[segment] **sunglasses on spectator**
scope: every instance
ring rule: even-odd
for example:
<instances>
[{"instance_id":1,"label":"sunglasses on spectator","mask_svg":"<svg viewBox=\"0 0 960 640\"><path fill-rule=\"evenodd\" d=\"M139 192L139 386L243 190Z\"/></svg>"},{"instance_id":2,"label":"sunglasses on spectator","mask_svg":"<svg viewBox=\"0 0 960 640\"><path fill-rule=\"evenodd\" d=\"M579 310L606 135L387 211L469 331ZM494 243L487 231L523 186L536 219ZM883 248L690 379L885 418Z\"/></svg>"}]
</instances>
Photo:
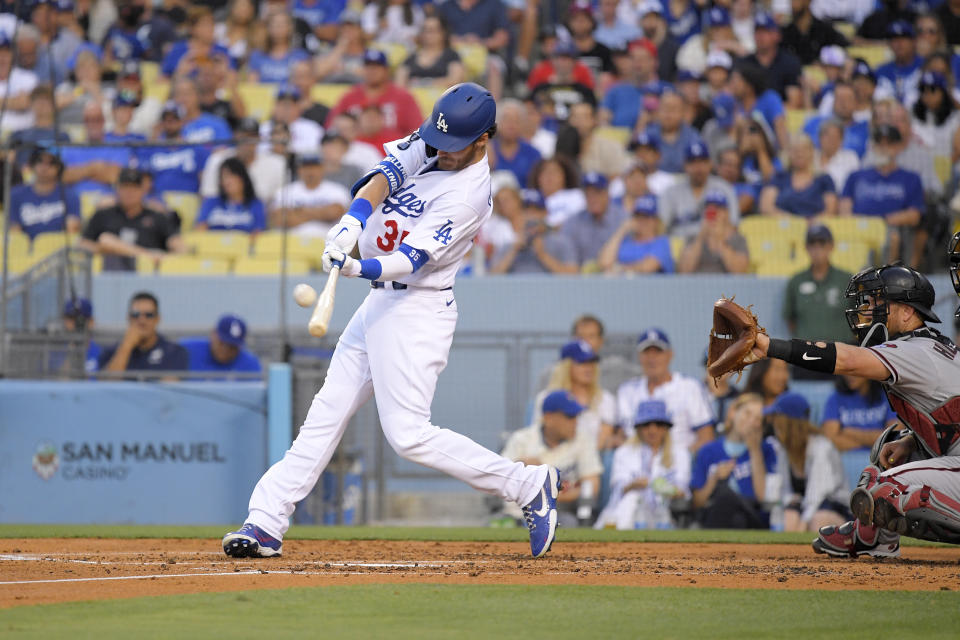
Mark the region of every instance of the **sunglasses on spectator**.
<instances>
[{"instance_id":1,"label":"sunglasses on spectator","mask_svg":"<svg viewBox=\"0 0 960 640\"><path fill-rule=\"evenodd\" d=\"M148 319L152 319L157 316L157 312L153 311L130 311L128 315L130 319L138 319L141 317Z\"/></svg>"}]
</instances>

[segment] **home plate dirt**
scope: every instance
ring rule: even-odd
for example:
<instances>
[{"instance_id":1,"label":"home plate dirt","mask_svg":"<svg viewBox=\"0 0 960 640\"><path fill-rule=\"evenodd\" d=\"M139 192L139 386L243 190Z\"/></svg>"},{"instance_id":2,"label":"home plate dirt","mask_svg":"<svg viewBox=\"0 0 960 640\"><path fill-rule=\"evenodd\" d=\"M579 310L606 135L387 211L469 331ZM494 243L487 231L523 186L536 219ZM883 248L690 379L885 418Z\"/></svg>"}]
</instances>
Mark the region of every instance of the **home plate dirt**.
<instances>
[{"instance_id":1,"label":"home plate dirt","mask_svg":"<svg viewBox=\"0 0 960 640\"><path fill-rule=\"evenodd\" d=\"M805 545L631 543L556 543L546 558L530 559L526 544L402 541L341 541L287 540L282 558L234 560L223 555L218 540L178 539L10 539L0 541L0 607L81 600L124 598L153 595L371 583L550 584L800 589L945 590L960 586L960 548L904 548L900 560L833 559L818 555Z\"/></svg>"}]
</instances>

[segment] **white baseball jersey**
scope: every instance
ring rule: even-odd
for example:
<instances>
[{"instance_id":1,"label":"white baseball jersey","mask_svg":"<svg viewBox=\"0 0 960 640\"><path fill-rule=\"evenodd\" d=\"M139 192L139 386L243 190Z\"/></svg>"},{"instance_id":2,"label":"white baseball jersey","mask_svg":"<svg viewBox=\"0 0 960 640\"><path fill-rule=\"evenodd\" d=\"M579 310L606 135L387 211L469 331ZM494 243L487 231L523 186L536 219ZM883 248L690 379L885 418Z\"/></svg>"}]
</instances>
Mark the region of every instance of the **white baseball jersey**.
<instances>
[{"instance_id":1,"label":"white baseball jersey","mask_svg":"<svg viewBox=\"0 0 960 640\"><path fill-rule=\"evenodd\" d=\"M452 288L456 274L480 229L492 213L489 164L485 155L481 160L457 172L436 170L433 162L412 175L370 215L358 241L361 258L365 259L387 255L396 251L404 244L428 255L429 259L421 268L398 281L411 286L439 289Z\"/></svg>"},{"instance_id":2,"label":"white baseball jersey","mask_svg":"<svg viewBox=\"0 0 960 640\"><path fill-rule=\"evenodd\" d=\"M647 377L634 378L623 383L619 388L617 394L617 407L620 424L627 435L633 435L637 408L641 402L654 399L663 401L673 422L671 438L676 445L689 449L696 440L695 430L716 423L711 403L707 398L707 393L702 383L696 379L672 371L670 380L650 392Z\"/></svg>"},{"instance_id":3,"label":"white baseball jersey","mask_svg":"<svg viewBox=\"0 0 960 640\"><path fill-rule=\"evenodd\" d=\"M411 286L405 289L372 288L340 336L324 381L289 452L262 477L250 499L248 520L278 538L286 532L295 505L309 493L332 456L353 413L369 398L374 395L385 438L399 455L462 480L474 488L525 506L541 491L549 467L524 465L492 452L463 435L430 423L430 409L438 377L446 364L459 312L451 288L458 268L480 228L491 214L489 166L485 158L457 172L435 171L430 164L418 171L411 171L395 193L370 215L358 241L361 254L366 259L399 251L402 242L413 249L405 254L416 261L424 251L430 259L402 282Z\"/></svg>"}]
</instances>

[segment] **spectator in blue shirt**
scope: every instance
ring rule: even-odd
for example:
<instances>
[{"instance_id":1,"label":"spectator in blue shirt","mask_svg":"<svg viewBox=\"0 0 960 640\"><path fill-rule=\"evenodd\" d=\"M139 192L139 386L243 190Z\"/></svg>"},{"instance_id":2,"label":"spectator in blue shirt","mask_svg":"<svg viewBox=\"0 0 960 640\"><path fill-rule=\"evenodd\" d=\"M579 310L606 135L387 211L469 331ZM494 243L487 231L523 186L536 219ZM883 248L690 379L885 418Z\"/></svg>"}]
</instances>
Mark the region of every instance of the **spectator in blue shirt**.
<instances>
[{"instance_id":1,"label":"spectator in blue shirt","mask_svg":"<svg viewBox=\"0 0 960 640\"><path fill-rule=\"evenodd\" d=\"M57 155L48 149L36 148L31 155L29 163L35 175L34 184L23 184L15 187L11 190L9 206L11 230L25 232L31 239L42 233L67 231L74 234L80 230L80 211L79 200L72 187L60 186L59 179L63 166Z\"/></svg>"},{"instance_id":2,"label":"spectator in blue shirt","mask_svg":"<svg viewBox=\"0 0 960 640\"><path fill-rule=\"evenodd\" d=\"M280 84L287 82L290 77L290 70L294 63L309 59L309 55L303 50L292 46L293 32L293 24L289 15L281 12L271 14L267 22L266 42L264 51L254 50L250 55L247 65L247 81Z\"/></svg>"},{"instance_id":3,"label":"spectator in blue shirt","mask_svg":"<svg viewBox=\"0 0 960 640\"><path fill-rule=\"evenodd\" d=\"M436 5L436 13L447 22L451 36L451 42L455 47L461 44L471 44L484 46L490 53L487 63L485 84L495 97L499 97L502 91L504 61L496 53L503 52L509 43L509 33L510 25L505 7L501 0L450 0Z\"/></svg>"},{"instance_id":4,"label":"spectator in blue shirt","mask_svg":"<svg viewBox=\"0 0 960 640\"><path fill-rule=\"evenodd\" d=\"M23 167L28 161L32 150L30 145L52 146L54 139L58 142L70 142L70 136L61 130L54 136L54 95L47 85L38 85L30 92L30 109L33 114L34 120L33 126L12 133L9 140L10 144L16 148L16 163L18 167Z\"/></svg>"},{"instance_id":5,"label":"spectator in blue shirt","mask_svg":"<svg viewBox=\"0 0 960 640\"><path fill-rule=\"evenodd\" d=\"M878 89L894 96L900 102L909 108L915 103L919 95L918 86L922 73L923 59L916 54L915 30L910 22L900 20L893 23L888 28L887 33L889 46L893 54L893 60L878 67L875 72L878 80Z\"/></svg>"},{"instance_id":6,"label":"spectator in blue shirt","mask_svg":"<svg viewBox=\"0 0 960 640\"><path fill-rule=\"evenodd\" d=\"M767 474L774 473L778 461L773 445L763 439L762 413L763 401L757 394L743 393L732 402L727 412L724 435L700 448L694 458L690 484L693 507L699 510L699 520L704 528L763 529L769 527L769 514L764 508Z\"/></svg>"},{"instance_id":7,"label":"spectator in blue shirt","mask_svg":"<svg viewBox=\"0 0 960 640\"><path fill-rule=\"evenodd\" d=\"M185 141L198 143L228 140L232 138L232 131L224 119L212 114L204 112L201 108L198 88L195 80L188 78L180 78L173 83L172 92L173 101L181 108L182 126L180 135Z\"/></svg>"},{"instance_id":8,"label":"spectator in blue shirt","mask_svg":"<svg viewBox=\"0 0 960 640\"><path fill-rule=\"evenodd\" d=\"M841 453L845 473L851 487L856 486L860 473L869 463L869 450L885 428L899 420L891 408L879 383L863 378L845 375L837 377L835 384L836 390L827 399L823 412L822 430Z\"/></svg>"},{"instance_id":9,"label":"spectator in blue shirt","mask_svg":"<svg viewBox=\"0 0 960 640\"><path fill-rule=\"evenodd\" d=\"M346 8L346 0L295 0L292 4L291 13L294 17L305 22L319 39L330 42L337 40L338 27L342 21L341 16Z\"/></svg>"},{"instance_id":10,"label":"spectator in blue shirt","mask_svg":"<svg viewBox=\"0 0 960 640\"><path fill-rule=\"evenodd\" d=\"M168 340L157 331L160 319L158 299L152 294L147 292L138 292L132 297L128 307L128 326L123 338L118 344L103 350L98 360L98 369L107 372L142 371L178 371L187 370L189 362L187 350L178 344Z\"/></svg>"},{"instance_id":11,"label":"spectator in blue shirt","mask_svg":"<svg viewBox=\"0 0 960 640\"><path fill-rule=\"evenodd\" d=\"M792 138L789 149L789 170L778 173L761 193L760 212L765 215L790 216L799 216L807 218L836 215L837 207L837 198L832 178L828 175L814 171L814 150L813 143L807 135L801 134Z\"/></svg>"},{"instance_id":12,"label":"spectator in blue shirt","mask_svg":"<svg viewBox=\"0 0 960 640\"><path fill-rule=\"evenodd\" d=\"M198 338L183 340L180 344L188 353L190 371L226 372L261 372L261 365L257 357L244 347L247 330L246 322L235 314L225 314L219 318L216 326L208 338Z\"/></svg>"},{"instance_id":13,"label":"spectator in blue shirt","mask_svg":"<svg viewBox=\"0 0 960 640\"><path fill-rule=\"evenodd\" d=\"M172 191L198 193L199 187L199 178L210 152L206 147L196 146L158 146L138 149L138 166L153 175L153 186L152 195L161 197L166 191ZM181 138L184 110L174 102L168 102L164 107L161 117L162 140L176 140Z\"/></svg>"},{"instance_id":14,"label":"spectator in blue shirt","mask_svg":"<svg viewBox=\"0 0 960 640\"><path fill-rule=\"evenodd\" d=\"M869 135L869 123L864 121L856 121L854 117L856 106L856 95L852 84L838 81L833 88L833 108L831 116L817 115L810 117L804 125L803 132L813 140L815 145L819 149L819 134L821 125L832 118L842 123L844 127L842 148L854 151L861 159L866 152Z\"/></svg>"},{"instance_id":15,"label":"spectator in blue shirt","mask_svg":"<svg viewBox=\"0 0 960 640\"><path fill-rule=\"evenodd\" d=\"M255 233L266 229L266 217L263 204L257 197L250 177L242 160L236 157L230 157L223 161L220 168L219 187L219 196L204 199L195 224L196 230L231 230Z\"/></svg>"},{"instance_id":16,"label":"spectator in blue shirt","mask_svg":"<svg viewBox=\"0 0 960 640\"><path fill-rule=\"evenodd\" d=\"M650 40L642 39L630 44L628 52L627 74L623 81L612 86L605 94L601 105L600 118L606 124L619 127L635 128L642 109L645 105L648 97L658 97L671 86L657 78L657 51L655 46Z\"/></svg>"},{"instance_id":17,"label":"spectator in blue shirt","mask_svg":"<svg viewBox=\"0 0 960 640\"><path fill-rule=\"evenodd\" d=\"M661 2L664 12L664 16L668 25L670 36L680 45L684 44L689 37L701 33L701 19L697 4L691 0L682 0L678 2Z\"/></svg>"},{"instance_id":18,"label":"spectator in blue shirt","mask_svg":"<svg viewBox=\"0 0 960 640\"><path fill-rule=\"evenodd\" d=\"M598 7L597 25L593 35L597 41L615 51L621 51L626 49L628 44L642 37L643 33L637 24L621 20L617 14L619 0L600 0Z\"/></svg>"},{"instance_id":19,"label":"spectator in blue shirt","mask_svg":"<svg viewBox=\"0 0 960 640\"><path fill-rule=\"evenodd\" d=\"M659 234L658 202L656 196L648 195L635 198L633 216L626 218L604 245L597 258L599 269L609 273L621 272L644 273L673 273L674 268L669 239L666 235Z\"/></svg>"},{"instance_id":20,"label":"spectator in blue shirt","mask_svg":"<svg viewBox=\"0 0 960 640\"><path fill-rule=\"evenodd\" d=\"M902 138L898 129L891 125L879 125L874 133L874 148L877 161L876 166L860 170L850 175L845 185L840 204L840 215L863 215L883 217L890 226L914 226L918 224L925 207L921 177L913 172L900 168L897 163L897 156L902 144Z\"/></svg>"},{"instance_id":21,"label":"spectator in blue shirt","mask_svg":"<svg viewBox=\"0 0 960 640\"><path fill-rule=\"evenodd\" d=\"M541 159L541 155L537 149L521 137L521 129L526 111L522 103L513 99L507 99L499 102L497 117L498 125L497 134L491 143L493 154L491 170L509 170L516 178L519 185L523 188L529 186L527 182L532 169Z\"/></svg>"},{"instance_id":22,"label":"spectator in blue shirt","mask_svg":"<svg viewBox=\"0 0 960 640\"><path fill-rule=\"evenodd\" d=\"M788 138L783 102L777 92L768 88L765 72L757 65L746 61L740 61L734 67L730 77L729 89L736 101L737 122L745 122L755 115L759 115L774 134L777 148L785 148Z\"/></svg>"},{"instance_id":23,"label":"spectator in blue shirt","mask_svg":"<svg viewBox=\"0 0 960 640\"><path fill-rule=\"evenodd\" d=\"M695 129L684 122L683 118L686 108L686 100L678 93L669 90L661 96L657 112L657 121L649 126L647 131L659 141L660 161L660 169L670 173L684 173L685 154L688 147L699 139L699 135Z\"/></svg>"},{"instance_id":24,"label":"spectator in blue shirt","mask_svg":"<svg viewBox=\"0 0 960 640\"><path fill-rule=\"evenodd\" d=\"M213 13L209 8L201 6L193 6L189 9L187 22L189 29L189 37L174 43L162 60L161 67L162 74L168 78L187 75L196 70L197 64L212 57L213 53L220 53L229 56L229 51L224 47L216 43L214 34L215 24Z\"/></svg>"},{"instance_id":25,"label":"spectator in blue shirt","mask_svg":"<svg viewBox=\"0 0 960 640\"><path fill-rule=\"evenodd\" d=\"M136 133L132 133L129 128L138 102L136 95L127 90L118 93L113 102L112 117L113 127L104 137L105 141L110 142L142 141L146 140L146 136Z\"/></svg>"},{"instance_id":26,"label":"spectator in blue shirt","mask_svg":"<svg viewBox=\"0 0 960 640\"><path fill-rule=\"evenodd\" d=\"M745 183L752 185L758 193L763 185L771 180L776 173L784 170L775 148L776 143L773 132L768 126L765 120L758 114L754 113L749 118L745 118L737 129L737 148L741 158L741 170Z\"/></svg>"},{"instance_id":27,"label":"spectator in blue shirt","mask_svg":"<svg viewBox=\"0 0 960 640\"><path fill-rule=\"evenodd\" d=\"M130 165L132 158L131 149L119 147L92 147L70 147L63 149L62 158L65 168L62 177L63 182L73 186L79 197L86 193L111 194L122 169ZM93 144L106 141L105 135L105 119L100 102L90 102L83 109L83 119L87 134L87 142Z\"/></svg>"}]
</instances>

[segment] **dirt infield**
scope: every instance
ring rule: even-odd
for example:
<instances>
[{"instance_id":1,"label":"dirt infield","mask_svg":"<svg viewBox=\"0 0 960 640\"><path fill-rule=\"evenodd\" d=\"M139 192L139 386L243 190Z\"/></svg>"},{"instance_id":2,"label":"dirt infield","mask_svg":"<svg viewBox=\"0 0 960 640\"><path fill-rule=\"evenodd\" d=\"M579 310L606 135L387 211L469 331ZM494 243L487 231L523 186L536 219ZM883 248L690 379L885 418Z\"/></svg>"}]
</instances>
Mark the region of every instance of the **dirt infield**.
<instances>
[{"instance_id":1,"label":"dirt infield","mask_svg":"<svg viewBox=\"0 0 960 640\"><path fill-rule=\"evenodd\" d=\"M403 541L285 541L282 559L234 560L223 555L216 540L178 539L24 539L0 541L0 608L31 604L169 594L370 583L549 584L799 589L936 590L955 588L960 582L960 548L906 548L898 560L847 560L826 558L801 545L633 543L556 543L548 557L531 560L525 544Z\"/></svg>"}]
</instances>

